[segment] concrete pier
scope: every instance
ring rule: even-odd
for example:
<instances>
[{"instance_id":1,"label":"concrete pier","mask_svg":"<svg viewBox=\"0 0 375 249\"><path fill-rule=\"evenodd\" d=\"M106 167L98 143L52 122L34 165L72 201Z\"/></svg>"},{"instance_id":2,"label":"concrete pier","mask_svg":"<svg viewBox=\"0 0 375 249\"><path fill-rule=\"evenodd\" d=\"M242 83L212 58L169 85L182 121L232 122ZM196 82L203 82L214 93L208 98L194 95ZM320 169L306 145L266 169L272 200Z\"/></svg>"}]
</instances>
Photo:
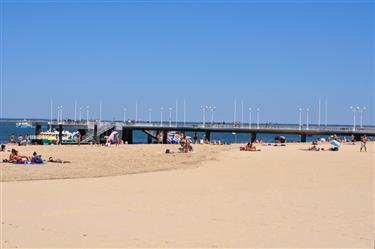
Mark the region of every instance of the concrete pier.
<instances>
[{"instance_id":1,"label":"concrete pier","mask_svg":"<svg viewBox=\"0 0 375 249\"><path fill-rule=\"evenodd\" d=\"M251 132L251 142L255 142L256 140L257 134L253 132L252 134Z\"/></svg>"},{"instance_id":2,"label":"concrete pier","mask_svg":"<svg viewBox=\"0 0 375 249\"><path fill-rule=\"evenodd\" d=\"M64 125L60 124L58 129L59 135L59 144L62 144L63 138L63 133L62 135L63 130L63 126Z\"/></svg>"},{"instance_id":3,"label":"concrete pier","mask_svg":"<svg viewBox=\"0 0 375 249\"><path fill-rule=\"evenodd\" d=\"M168 133L167 135L168 131L167 130L163 130L163 139L162 143L165 144L167 144L167 139Z\"/></svg>"},{"instance_id":4,"label":"concrete pier","mask_svg":"<svg viewBox=\"0 0 375 249\"><path fill-rule=\"evenodd\" d=\"M40 135L40 134L42 130L42 125L40 123L36 123L35 128L35 134L36 136Z\"/></svg>"},{"instance_id":5,"label":"concrete pier","mask_svg":"<svg viewBox=\"0 0 375 249\"><path fill-rule=\"evenodd\" d=\"M96 123L94 126L94 134L93 141L94 139L94 144L98 144L98 126Z\"/></svg>"},{"instance_id":6,"label":"concrete pier","mask_svg":"<svg viewBox=\"0 0 375 249\"><path fill-rule=\"evenodd\" d=\"M211 132L210 131L206 131L205 133L205 137L207 141L211 141Z\"/></svg>"},{"instance_id":7,"label":"concrete pier","mask_svg":"<svg viewBox=\"0 0 375 249\"><path fill-rule=\"evenodd\" d=\"M289 134L300 135L300 142L307 142L307 137L312 135L325 137L335 134L338 136L342 136L351 137L353 134L358 142L364 134L371 137L375 137L375 126L368 126L364 128L359 128L355 131L349 126L342 126L320 127L311 125L308 130L304 129L301 130L298 125L276 125L272 127L268 125L260 125L260 127L253 128L246 126L234 126L230 124L216 124L203 126L199 124L191 124L183 126L178 125L174 126L161 125L157 122L153 123L140 122L131 124L122 122L84 122L66 122L62 124L54 121L49 123L52 128L59 129L61 124L63 128L72 129L78 129L83 137L89 133L89 130L94 130L94 135L92 138L93 143L98 136L104 136L114 130L121 131L122 129L122 139L129 144L133 143L133 131L144 131L146 134L152 132L163 132L162 141L163 143L167 143L167 133L173 131L179 131L185 134L188 132L201 133L205 134L206 139L211 140L212 136L212 133L222 133L251 134L250 141L255 141L258 134L288 135ZM147 142L151 143L153 138L152 134L147 135ZM41 127L36 122L36 134L41 131Z\"/></svg>"}]
</instances>

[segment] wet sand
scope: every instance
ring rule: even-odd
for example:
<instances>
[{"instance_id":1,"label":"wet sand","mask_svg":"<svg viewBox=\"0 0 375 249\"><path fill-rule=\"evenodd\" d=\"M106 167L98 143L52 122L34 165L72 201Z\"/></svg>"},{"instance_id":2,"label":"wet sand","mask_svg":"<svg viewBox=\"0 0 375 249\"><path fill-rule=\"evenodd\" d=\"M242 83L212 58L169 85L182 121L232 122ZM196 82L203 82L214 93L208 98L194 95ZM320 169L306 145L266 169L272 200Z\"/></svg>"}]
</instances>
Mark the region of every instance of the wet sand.
<instances>
[{"instance_id":1,"label":"wet sand","mask_svg":"<svg viewBox=\"0 0 375 249\"><path fill-rule=\"evenodd\" d=\"M285 147L259 147L262 152L239 152L239 145L225 146L195 146L195 153L187 155L183 154L167 155L163 154L166 148L176 148L169 145L125 145L118 148L104 148L92 146L49 146L24 148L30 151L36 150L45 156L54 155L74 162L70 165L18 166L1 164L2 174L2 207L3 215L1 223L2 233L1 246L6 247L167 247L238 247L261 248L265 247L304 248L373 248L374 234L374 144L369 144L367 153L359 153L359 145L346 145L338 152L317 152L305 151L307 144L289 144ZM55 179L37 181L36 179Z\"/></svg>"}]
</instances>

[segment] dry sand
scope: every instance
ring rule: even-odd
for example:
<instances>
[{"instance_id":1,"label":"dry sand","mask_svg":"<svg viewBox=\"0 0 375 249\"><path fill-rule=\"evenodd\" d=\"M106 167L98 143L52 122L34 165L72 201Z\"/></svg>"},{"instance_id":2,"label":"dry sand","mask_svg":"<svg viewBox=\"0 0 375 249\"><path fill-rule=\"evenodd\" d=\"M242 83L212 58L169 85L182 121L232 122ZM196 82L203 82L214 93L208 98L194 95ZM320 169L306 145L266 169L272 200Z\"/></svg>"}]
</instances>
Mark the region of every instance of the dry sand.
<instances>
[{"instance_id":1,"label":"dry sand","mask_svg":"<svg viewBox=\"0 0 375 249\"><path fill-rule=\"evenodd\" d=\"M26 153L36 150L45 156L57 156L74 162L66 165L20 166L0 164L2 175L2 193L1 247L196 247L270 247L303 248L323 247L330 248L374 248L374 184L374 144L370 144L368 153L359 153L359 146L345 145L340 152L317 152L303 151L310 145L302 144L289 144L285 147L261 147L261 152L240 152L237 146L195 146L196 153L167 155L163 154L165 148L177 148L164 145L125 145L118 148L106 148L91 146L45 146L22 148L21 152ZM57 178L80 178L55 180L25 181L29 179L53 179ZM136 174L130 173L159 171L159 172Z\"/></svg>"}]
</instances>

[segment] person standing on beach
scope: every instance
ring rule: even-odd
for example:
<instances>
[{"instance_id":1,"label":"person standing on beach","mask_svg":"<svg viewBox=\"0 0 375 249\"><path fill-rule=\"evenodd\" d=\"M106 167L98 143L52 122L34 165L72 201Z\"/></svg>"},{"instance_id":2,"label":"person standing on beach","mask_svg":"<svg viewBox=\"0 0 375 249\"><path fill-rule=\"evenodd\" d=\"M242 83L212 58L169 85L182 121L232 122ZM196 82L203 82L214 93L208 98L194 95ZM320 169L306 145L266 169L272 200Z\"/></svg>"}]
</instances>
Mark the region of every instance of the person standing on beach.
<instances>
[{"instance_id":1,"label":"person standing on beach","mask_svg":"<svg viewBox=\"0 0 375 249\"><path fill-rule=\"evenodd\" d=\"M367 151L367 146L366 148L367 142L367 137L365 133L361 140L361 145L360 152L362 152L363 148L366 153Z\"/></svg>"},{"instance_id":2,"label":"person standing on beach","mask_svg":"<svg viewBox=\"0 0 375 249\"><path fill-rule=\"evenodd\" d=\"M81 135L80 131L78 131L77 136L77 140L79 147L81 143Z\"/></svg>"},{"instance_id":3,"label":"person standing on beach","mask_svg":"<svg viewBox=\"0 0 375 249\"><path fill-rule=\"evenodd\" d=\"M352 134L351 139L352 144L355 145L355 138L354 134Z\"/></svg>"},{"instance_id":4,"label":"person standing on beach","mask_svg":"<svg viewBox=\"0 0 375 249\"><path fill-rule=\"evenodd\" d=\"M197 144L198 140L198 136L196 131L194 134L194 139L193 137L194 143L195 144Z\"/></svg>"},{"instance_id":5,"label":"person standing on beach","mask_svg":"<svg viewBox=\"0 0 375 249\"><path fill-rule=\"evenodd\" d=\"M26 147L29 143L29 134L26 134L25 141L26 141L25 145Z\"/></svg>"},{"instance_id":6,"label":"person standing on beach","mask_svg":"<svg viewBox=\"0 0 375 249\"><path fill-rule=\"evenodd\" d=\"M18 138L18 145L21 146L22 146L23 138L21 134Z\"/></svg>"},{"instance_id":7,"label":"person standing on beach","mask_svg":"<svg viewBox=\"0 0 375 249\"><path fill-rule=\"evenodd\" d=\"M15 144L15 137L14 133L12 133L9 140L9 144Z\"/></svg>"}]
</instances>

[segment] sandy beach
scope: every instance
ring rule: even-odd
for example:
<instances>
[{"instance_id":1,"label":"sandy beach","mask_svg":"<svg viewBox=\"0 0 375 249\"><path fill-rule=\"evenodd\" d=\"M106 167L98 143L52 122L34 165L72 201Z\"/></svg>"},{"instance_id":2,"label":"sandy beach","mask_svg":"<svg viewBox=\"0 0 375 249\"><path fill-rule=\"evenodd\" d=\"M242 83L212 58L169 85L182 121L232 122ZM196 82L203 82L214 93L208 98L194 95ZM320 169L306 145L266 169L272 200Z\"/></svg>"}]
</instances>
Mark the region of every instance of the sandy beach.
<instances>
[{"instance_id":1,"label":"sandy beach","mask_svg":"<svg viewBox=\"0 0 375 249\"><path fill-rule=\"evenodd\" d=\"M35 150L45 157L52 156L73 162L69 164L48 164L40 166L21 166L1 164L2 195L1 246L5 248L26 247L62 248L71 247L83 248L114 247L196 247L303 248L374 248L374 143L368 143L368 153L360 153L358 145L344 145L339 152L314 152L305 150L311 144L289 144L285 147L259 146L262 152L241 152L238 145L223 146L205 145L194 145L195 153L164 155L165 149L169 148L176 151L178 147L171 145L127 145L109 148L93 146L33 146L19 148L20 153L29 155Z\"/></svg>"}]
</instances>

